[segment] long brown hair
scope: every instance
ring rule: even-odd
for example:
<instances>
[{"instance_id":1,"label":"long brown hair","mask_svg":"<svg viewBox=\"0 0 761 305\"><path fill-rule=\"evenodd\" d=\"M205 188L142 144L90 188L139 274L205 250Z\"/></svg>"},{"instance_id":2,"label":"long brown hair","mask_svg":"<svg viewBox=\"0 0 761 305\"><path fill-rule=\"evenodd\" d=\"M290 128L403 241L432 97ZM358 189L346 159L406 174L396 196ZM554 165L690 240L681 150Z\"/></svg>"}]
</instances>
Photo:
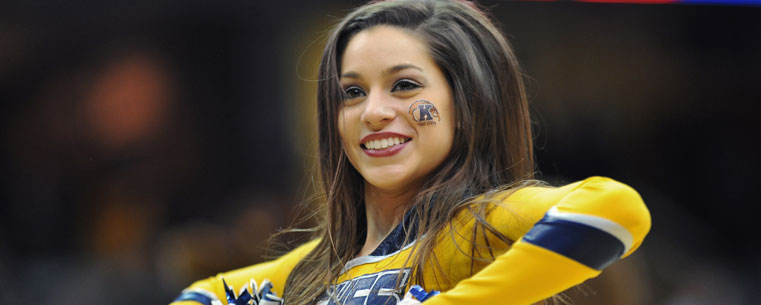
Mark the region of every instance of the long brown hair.
<instances>
[{"instance_id":1,"label":"long brown hair","mask_svg":"<svg viewBox=\"0 0 761 305\"><path fill-rule=\"evenodd\" d=\"M456 114L456 127L452 151L430 177L411 204L419 219L415 234L407 236L417 236L413 258L408 263L414 274L421 275L424 265L430 261L437 233L447 228L455 214L469 208L477 220L475 230L495 234L509 246L512 242L485 221L483 208L471 209L472 195L482 194L533 179L534 171L531 125L522 73L512 49L502 34L481 9L469 1L392 1L372 2L353 11L336 26L327 42L320 62L317 98L319 145L319 170L322 198L318 212L314 214L318 224L314 238L321 238L317 246L293 269L288 278L284 295L286 304L310 304L316 302L338 278L345 263L356 256L364 242L366 226L364 203L363 178L349 162L343 150L337 126L337 116L342 106L343 92L339 84L341 56L349 40L357 33L377 25L388 25L406 29L427 43L430 55L444 74L452 91ZM416 280L423 285L423 276L416 276Z\"/></svg>"}]
</instances>

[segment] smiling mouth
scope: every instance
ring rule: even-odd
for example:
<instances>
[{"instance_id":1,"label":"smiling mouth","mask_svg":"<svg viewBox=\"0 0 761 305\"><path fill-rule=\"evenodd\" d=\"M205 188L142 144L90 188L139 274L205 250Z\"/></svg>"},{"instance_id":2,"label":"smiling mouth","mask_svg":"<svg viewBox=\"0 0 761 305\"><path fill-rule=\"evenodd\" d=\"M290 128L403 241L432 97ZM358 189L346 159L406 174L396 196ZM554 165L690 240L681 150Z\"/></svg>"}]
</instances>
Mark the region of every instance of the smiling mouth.
<instances>
[{"instance_id":1,"label":"smiling mouth","mask_svg":"<svg viewBox=\"0 0 761 305\"><path fill-rule=\"evenodd\" d=\"M389 137L391 138L386 138L378 140L369 141L360 145L363 149L370 150L381 150L389 148L394 146L403 144L412 140L411 138L393 137Z\"/></svg>"}]
</instances>

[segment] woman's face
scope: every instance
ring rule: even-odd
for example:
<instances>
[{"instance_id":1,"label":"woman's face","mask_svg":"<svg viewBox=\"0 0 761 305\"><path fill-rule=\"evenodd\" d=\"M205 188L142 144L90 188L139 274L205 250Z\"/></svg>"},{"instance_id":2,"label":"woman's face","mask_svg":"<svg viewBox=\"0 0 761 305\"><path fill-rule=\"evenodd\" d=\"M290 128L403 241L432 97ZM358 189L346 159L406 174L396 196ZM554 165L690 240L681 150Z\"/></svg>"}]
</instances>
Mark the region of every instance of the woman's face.
<instances>
[{"instance_id":1,"label":"woman's face","mask_svg":"<svg viewBox=\"0 0 761 305\"><path fill-rule=\"evenodd\" d=\"M385 191L409 191L419 187L425 180L444 160L451 150L454 134L455 113L451 91L445 77L428 53L426 44L410 33L398 27L380 25L360 32L349 41L341 60L340 83L345 95L338 119L338 126L344 150L353 166L364 178L367 184Z\"/></svg>"}]
</instances>

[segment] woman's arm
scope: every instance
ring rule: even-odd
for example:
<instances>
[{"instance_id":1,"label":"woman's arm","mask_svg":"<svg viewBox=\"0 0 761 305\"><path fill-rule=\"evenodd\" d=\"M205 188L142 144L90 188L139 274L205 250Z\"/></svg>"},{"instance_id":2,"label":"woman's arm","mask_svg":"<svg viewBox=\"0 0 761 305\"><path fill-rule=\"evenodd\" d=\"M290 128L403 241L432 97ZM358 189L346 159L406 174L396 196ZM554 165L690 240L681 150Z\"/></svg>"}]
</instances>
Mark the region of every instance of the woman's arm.
<instances>
[{"instance_id":1,"label":"woman's arm","mask_svg":"<svg viewBox=\"0 0 761 305\"><path fill-rule=\"evenodd\" d=\"M582 181L559 188L543 188L531 187L519 190L508 197L504 202L508 209L520 218L528 219L535 223L511 248L473 276L460 282L450 290L429 299L425 304L529 304L545 299L598 275L604 267L633 252L641 243L650 228L650 218L649 213L638 193L628 186L607 178L593 177ZM508 235L523 233L519 230L507 229ZM509 220L514 224L521 221Z\"/></svg>"},{"instance_id":2,"label":"woman's arm","mask_svg":"<svg viewBox=\"0 0 761 305\"><path fill-rule=\"evenodd\" d=\"M302 245L285 255L275 260L220 274L194 283L180 294L171 305L196 305L201 304L208 305L227 304L226 298L225 288L223 282L232 287L233 291L237 294L242 287L249 285L250 281L254 280L257 284L261 285L265 279L270 281L273 285L273 290L277 295L282 296L283 290L285 283L290 272L300 260L314 248L319 240L315 240Z\"/></svg>"}]
</instances>

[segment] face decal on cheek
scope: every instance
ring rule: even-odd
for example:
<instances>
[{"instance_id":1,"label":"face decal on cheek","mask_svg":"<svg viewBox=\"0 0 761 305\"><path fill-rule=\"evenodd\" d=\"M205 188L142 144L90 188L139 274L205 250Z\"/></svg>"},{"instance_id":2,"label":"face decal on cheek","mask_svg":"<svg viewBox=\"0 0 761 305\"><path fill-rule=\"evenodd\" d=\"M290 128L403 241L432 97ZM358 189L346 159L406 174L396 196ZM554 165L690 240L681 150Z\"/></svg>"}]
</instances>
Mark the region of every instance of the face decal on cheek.
<instances>
[{"instance_id":1,"label":"face decal on cheek","mask_svg":"<svg viewBox=\"0 0 761 305\"><path fill-rule=\"evenodd\" d=\"M409 108L409 114L412 116L413 120L417 122L419 126L436 126L436 123L440 121L441 119L439 112L435 105L431 102L423 99L419 99L412 103Z\"/></svg>"}]
</instances>

